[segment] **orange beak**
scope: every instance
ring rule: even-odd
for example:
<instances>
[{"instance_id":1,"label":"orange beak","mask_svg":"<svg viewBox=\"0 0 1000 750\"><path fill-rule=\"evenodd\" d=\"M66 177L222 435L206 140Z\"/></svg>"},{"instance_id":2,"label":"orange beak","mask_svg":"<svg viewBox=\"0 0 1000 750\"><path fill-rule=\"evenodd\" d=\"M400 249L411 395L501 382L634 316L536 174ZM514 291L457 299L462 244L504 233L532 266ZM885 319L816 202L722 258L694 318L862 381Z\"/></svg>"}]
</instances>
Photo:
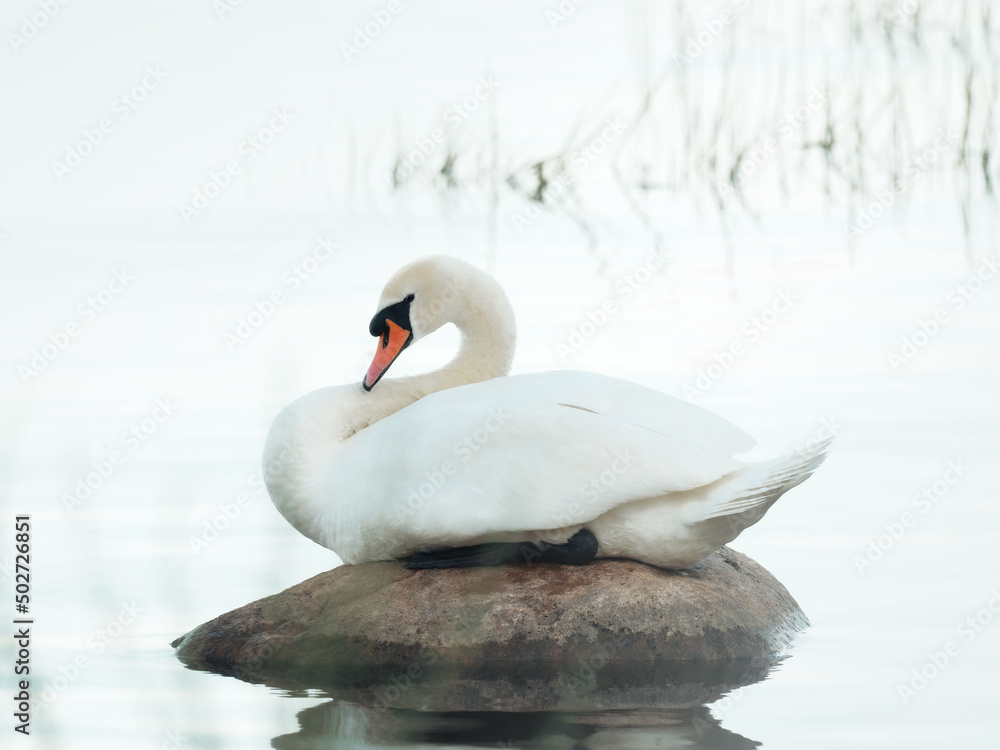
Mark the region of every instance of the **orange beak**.
<instances>
[{"instance_id":1,"label":"orange beak","mask_svg":"<svg viewBox=\"0 0 1000 750\"><path fill-rule=\"evenodd\" d=\"M369 392L385 373L401 352L409 344L413 337L412 332L392 321L387 319L385 329L380 338L379 347L363 381L363 387Z\"/></svg>"}]
</instances>

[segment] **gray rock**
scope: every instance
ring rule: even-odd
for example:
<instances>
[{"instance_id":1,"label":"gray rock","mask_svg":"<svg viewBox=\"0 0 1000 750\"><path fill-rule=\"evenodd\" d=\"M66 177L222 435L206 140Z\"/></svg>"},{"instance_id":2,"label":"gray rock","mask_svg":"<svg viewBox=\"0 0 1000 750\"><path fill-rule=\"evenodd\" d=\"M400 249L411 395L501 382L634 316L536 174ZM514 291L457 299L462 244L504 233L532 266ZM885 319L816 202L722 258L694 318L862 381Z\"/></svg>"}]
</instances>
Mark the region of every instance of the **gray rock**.
<instances>
[{"instance_id":1,"label":"gray rock","mask_svg":"<svg viewBox=\"0 0 1000 750\"><path fill-rule=\"evenodd\" d=\"M599 560L582 567L534 565L413 571L391 562L338 567L199 626L173 643L184 664L290 690L321 688L364 705L429 708L436 710L600 710L605 708L691 706L717 699L723 692L761 679L808 622L797 604L780 583L753 560L724 547L691 570L668 571L627 560Z\"/></svg>"}]
</instances>

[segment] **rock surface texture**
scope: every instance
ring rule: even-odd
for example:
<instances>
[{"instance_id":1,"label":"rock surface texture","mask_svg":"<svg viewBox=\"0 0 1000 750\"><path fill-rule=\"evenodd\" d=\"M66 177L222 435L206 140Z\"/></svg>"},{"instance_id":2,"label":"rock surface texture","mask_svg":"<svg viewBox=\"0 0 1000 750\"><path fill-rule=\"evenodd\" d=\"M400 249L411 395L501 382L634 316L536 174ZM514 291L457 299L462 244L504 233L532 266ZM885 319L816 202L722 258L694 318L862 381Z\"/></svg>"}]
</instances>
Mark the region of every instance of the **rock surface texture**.
<instances>
[{"instance_id":1,"label":"rock surface texture","mask_svg":"<svg viewBox=\"0 0 1000 750\"><path fill-rule=\"evenodd\" d=\"M585 566L529 565L413 571L391 562L339 567L206 622L172 643L185 665L289 689L326 688L367 704L432 706L443 711L481 708L484 700L498 710L649 705L692 705L713 699L724 691L761 679L808 622L795 601L778 581L752 559L724 547L691 570L671 572L628 560L599 560Z\"/></svg>"}]
</instances>

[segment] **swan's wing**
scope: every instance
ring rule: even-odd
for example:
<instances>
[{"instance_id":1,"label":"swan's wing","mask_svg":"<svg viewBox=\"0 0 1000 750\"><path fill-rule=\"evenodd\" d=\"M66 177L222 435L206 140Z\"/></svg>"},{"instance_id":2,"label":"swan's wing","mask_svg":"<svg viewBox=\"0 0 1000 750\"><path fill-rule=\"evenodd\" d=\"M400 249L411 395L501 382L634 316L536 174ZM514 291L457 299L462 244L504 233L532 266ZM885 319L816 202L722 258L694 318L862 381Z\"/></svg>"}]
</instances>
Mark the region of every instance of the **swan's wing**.
<instances>
[{"instance_id":1,"label":"swan's wing","mask_svg":"<svg viewBox=\"0 0 1000 750\"><path fill-rule=\"evenodd\" d=\"M712 452L731 456L748 451L757 443L751 436L727 420L697 405L627 381L584 371L556 371L500 378L442 392L426 398L445 397L454 402L475 403L495 399L500 400L515 399L527 395L535 398L587 409L607 417L653 430Z\"/></svg>"},{"instance_id":2,"label":"swan's wing","mask_svg":"<svg viewBox=\"0 0 1000 750\"><path fill-rule=\"evenodd\" d=\"M550 530L584 523L623 503L706 485L743 466L730 455L749 440L737 428L702 409L620 381L595 377L607 390L592 394L593 380L575 379L565 388L547 378L528 376L489 381L433 394L367 428L349 441L355 476L379 476L377 486L364 488L369 501L360 517L356 533L412 540L420 546L459 545L505 532ZM643 411L629 400L649 394L664 401ZM378 455L381 463L368 465Z\"/></svg>"}]
</instances>

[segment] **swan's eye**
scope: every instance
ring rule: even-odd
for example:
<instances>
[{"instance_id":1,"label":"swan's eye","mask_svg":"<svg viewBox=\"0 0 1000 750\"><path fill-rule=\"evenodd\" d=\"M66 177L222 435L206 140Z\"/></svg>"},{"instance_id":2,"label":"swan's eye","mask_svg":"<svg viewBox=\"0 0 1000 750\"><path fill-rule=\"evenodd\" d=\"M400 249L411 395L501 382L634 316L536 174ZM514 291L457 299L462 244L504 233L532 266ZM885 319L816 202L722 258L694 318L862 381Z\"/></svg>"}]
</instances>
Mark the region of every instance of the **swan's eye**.
<instances>
[{"instance_id":1,"label":"swan's eye","mask_svg":"<svg viewBox=\"0 0 1000 750\"><path fill-rule=\"evenodd\" d=\"M415 299L415 295L411 293L405 299L406 302L411 302Z\"/></svg>"}]
</instances>

